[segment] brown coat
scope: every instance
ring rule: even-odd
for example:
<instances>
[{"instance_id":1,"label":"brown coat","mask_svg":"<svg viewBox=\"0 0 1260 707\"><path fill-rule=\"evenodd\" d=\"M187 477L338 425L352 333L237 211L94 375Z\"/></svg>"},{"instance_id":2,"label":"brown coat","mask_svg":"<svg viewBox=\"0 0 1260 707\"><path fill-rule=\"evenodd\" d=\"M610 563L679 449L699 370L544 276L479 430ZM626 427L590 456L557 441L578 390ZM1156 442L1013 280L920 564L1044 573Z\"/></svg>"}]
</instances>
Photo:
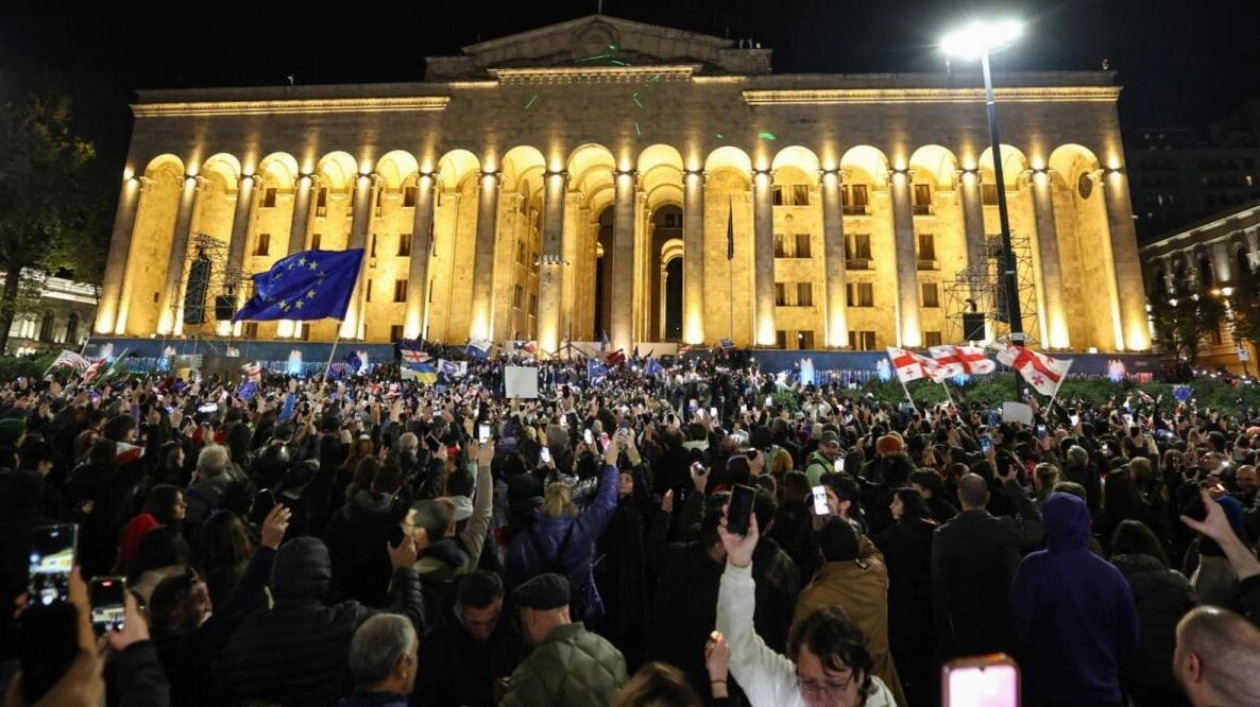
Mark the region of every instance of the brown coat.
<instances>
[{"instance_id":1,"label":"brown coat","mask_svg":"<svg viewBox=\"0 0 1260 707\"><path fill-rule=\"evenodd\" d=\"M900 680L890 652L888 632L888 574L882 555L866 537L862 535L858 561L830 562L821 565L812 581L800 592L793 621L793 627L814 610L830 606L840 606L861 629L873 660L873 673L882 680L893 694L898 705L906 704Z\"/></svg>"}]
</instances>

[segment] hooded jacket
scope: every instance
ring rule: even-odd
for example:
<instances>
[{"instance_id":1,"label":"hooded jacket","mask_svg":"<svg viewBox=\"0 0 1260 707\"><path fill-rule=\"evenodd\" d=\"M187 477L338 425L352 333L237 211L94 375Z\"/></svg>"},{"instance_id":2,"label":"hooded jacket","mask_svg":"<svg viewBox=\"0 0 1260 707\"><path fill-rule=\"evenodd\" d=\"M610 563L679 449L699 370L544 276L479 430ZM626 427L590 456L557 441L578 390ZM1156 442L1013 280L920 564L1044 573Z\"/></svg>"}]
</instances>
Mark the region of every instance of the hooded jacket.
<instances>
[{"instance_id":1,"label":"hooded jacket","mask_svg":"<svg viewBox=\"0 0 1260 707\"><path fill-rule=\"evenodd\" d=\"M369 607L384 607L388 600L388 583L393 573L385 543L397 543L395 536L408 509L391 496L361 490L334 513L327 526L324 537L331 558L336 598L358 601Z\"/></svg>"},{"instance_id":2,"label":"hooded jacket","mask_svg":"<svg viewBox=\"0 0 1260 707\"><path fill-rule=\"evenodd\" d=\"M285 705L328 705L336 702L346 684L350 640L359 626L377 612L351 600L328 606L324 602L331 588L332 572L328 550L322 541L311 537L299 537L284 544L276 554L270 584L275 606L269 610L260 610L248 616L235 631L223 653L218 672L219 681L235 698L256 700ZM409 617L421 634L423 630L423 605L418 574L411 567L394 570L390 588L392 611Z\"/></svg>"},{"instance_id":3,"label":"hooded jacket","mask_svg":"<svg viewBox=\"0 0 1260 707\"><path fill-rule=\"evenodd\" d=\"M1031 553L1021 562L1011 589L1011 607L1018 658L1022 669L1025 693L1031 697L1065 702L1118 703L1121 699L1119 668L1134 656L1138 648L1139 624L1132 591L1119 569L1088 551L1091 516L1085 502L1071 494L1053 493L1042 507L1047 549Z\"/></svg>"}]
</instances>

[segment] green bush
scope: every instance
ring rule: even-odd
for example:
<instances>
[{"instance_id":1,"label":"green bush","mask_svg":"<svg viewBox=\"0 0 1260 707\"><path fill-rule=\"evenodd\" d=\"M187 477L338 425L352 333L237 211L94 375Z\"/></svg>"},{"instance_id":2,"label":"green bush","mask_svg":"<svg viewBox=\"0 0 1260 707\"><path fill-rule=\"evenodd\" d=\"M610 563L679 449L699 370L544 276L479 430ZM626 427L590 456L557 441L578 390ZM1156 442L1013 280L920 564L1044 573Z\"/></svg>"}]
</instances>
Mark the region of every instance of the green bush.
<instances>
[{"instance_id":1,"label":"green bush","mask_svg":"<svg viewBox=\"0 0 1260 707\"><path fill-rule=\"evenodd\" d=\"M54 353L46 353L32 356L17 357L13 356L0 356L0 382L11 382L20 377L35 378L41 377L58 355Z\"/></svg>"}]
</instances>

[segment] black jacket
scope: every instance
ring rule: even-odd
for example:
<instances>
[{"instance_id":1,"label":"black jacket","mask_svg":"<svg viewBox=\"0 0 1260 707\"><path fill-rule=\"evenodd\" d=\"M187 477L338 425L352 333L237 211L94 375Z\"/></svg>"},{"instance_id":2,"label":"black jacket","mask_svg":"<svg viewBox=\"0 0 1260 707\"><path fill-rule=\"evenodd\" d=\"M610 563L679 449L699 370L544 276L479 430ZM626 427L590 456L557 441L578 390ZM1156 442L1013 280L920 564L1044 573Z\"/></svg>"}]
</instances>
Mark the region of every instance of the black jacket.
<instances>
[{"instance_id":1,"label":"black jacket","mask_svg":"<svg viewBox=\"0 0 1260 707\"><path fill-rule=\"evenodd\" d=\"M491 707L495 705L494 684L497 679L509 676L525 656L525 644L509 607L504 605L498 624L485 642L477 642L454 617L422 640L419 672L413 694L413 702L426 707Z\"/></svg>"},{"instance_id":2,"label":"black jacket","mask_svg":"<svg viewBox=\"0 0 1260 707\"><path fill-rule=\"evenodd\" d=\"M408 509L390 497L361 490L332 515L324 535L332 563L335 598L339 600L355 600L367 606L377 608L385 606L388 600L388 587L392 572L386 543L396 543L400 525Z\"/></svg>"},{"instance_id":3,"label":"black jacket","mask_svg":"<svg viewBox=\"0 0 1260 707\"><path fill-rule=\"evenodd\" d=\"M925 647L930 658L933 644L931 562L934 533L936 526L923 520L904 517L872 541L883 555L889 576L888 610L889 620L889 641L895 664L909 668L913 656L921 656Z\"/></svg>"},{"instance_id":4,"label":"black jacket","mask_svg":"<svg viewBox=\"0 0 1260 707\"><path fill-rule=\"evenodd\" d=\"M33 529L38 526L55 522L42 515L39 509L41 486L26 474L0 469L0 605L13 608L15 598L27 590L29 562ZM18 633L13 611L0 611L0 662L18 655Z\"/></svg>"},{"instance_id":5,"label":"black jacket","mask_svg":"<svg viewBox=\"0 0 1260 707\"><path fill-rule=\"evenodd\" d=\"M331 587L331 563L326 546L317 538L303 537L287 542L277 553L270 583L275 605L269 610L260 610L247 617L235 631L223 653L218 672L218 682L229 690L232 698L264 701L286 705L330 705L341 695L346 684L349 643L357 627L377 612L351 600L328 606L323 602ZM419 576L413 568L395 569L391 583L392 611L405 615L416 624L418 633L423 630L423 604Z\"/></svg>"},{"instance_id":6,"label":"black jacket","mask_svg":"<svg viewBox=\"0 0 1260 707\"><path fill-rule=\"evenodd\" d=\"M1119 555L1112 558L1112 562L1121 572L1131 588L1136 606L1139 622L1141 641L1132 661L1122 667L1122 679L1125 684L1171 691L1177 691L1179 687L1170 669L1176 642L1176 626L1180 619L1193 605L1190 582L1181 574L1167 568L1155 557L1148 555Z\"/></svg>"},{"instance_id":7,"label":"black jacket","mask_svg":"<svg viewBox=\"0 0 1260 707\"><path fill-rule=\"evenodd\" d=\"M932 599L938 649L942 658L1010 651L1014 642L1009 619L1009 590L1023 551L1041 541L1042 532L1040 512L1017 483L1012 481L1002 486L1003 492L1020 513L1020 517L994 516L985 511L964 511L947 523L936 529L932 549Z\"/></svg>"},{"instance_id":8,"label":"black jacket","mask_svg":"<svg viewBox=\"0 0 1260 707\"><path fill-rule=\"evenodd\" d=\"M113 654L108 658L105 670L107 690L107 704L122 707L166 707L173 704L168 679L158 658L154 644L150 641L140 641L130 645L120 653Z\"/></svg>"}]
</instances>

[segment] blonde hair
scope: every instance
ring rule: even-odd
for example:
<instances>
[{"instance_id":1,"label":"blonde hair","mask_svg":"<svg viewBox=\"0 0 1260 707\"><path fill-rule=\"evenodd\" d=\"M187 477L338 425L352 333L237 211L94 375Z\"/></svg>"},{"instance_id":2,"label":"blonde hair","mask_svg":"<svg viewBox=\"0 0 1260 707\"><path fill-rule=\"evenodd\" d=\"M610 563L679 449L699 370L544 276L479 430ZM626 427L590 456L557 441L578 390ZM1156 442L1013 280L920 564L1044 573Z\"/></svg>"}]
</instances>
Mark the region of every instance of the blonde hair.
<instances>
[{"instance_id":1,"label":"blonde hair","mask_svg":"<svg viewBox=\"0 0 1260 707\"><path fill-rule=\"evenodd\" d=\"M552 518L557 518L565 514L572 516L578 515L578 510L572 499L572 489L568 484L561 482L553 482L547 486L545 492L541 508L544 514Z\"/></svg>"},{"instance_id":2,"label":"blonde hair","mask_svg":"<svg viewBox=\"0 0 1260 707\"><path fill-rule=\"evenodd\" d=\"M793 463L791 455L786 449L778 448L770 459L767 465L772 475L781 475L793 469Z\"/></svg>"}]
</instances>

